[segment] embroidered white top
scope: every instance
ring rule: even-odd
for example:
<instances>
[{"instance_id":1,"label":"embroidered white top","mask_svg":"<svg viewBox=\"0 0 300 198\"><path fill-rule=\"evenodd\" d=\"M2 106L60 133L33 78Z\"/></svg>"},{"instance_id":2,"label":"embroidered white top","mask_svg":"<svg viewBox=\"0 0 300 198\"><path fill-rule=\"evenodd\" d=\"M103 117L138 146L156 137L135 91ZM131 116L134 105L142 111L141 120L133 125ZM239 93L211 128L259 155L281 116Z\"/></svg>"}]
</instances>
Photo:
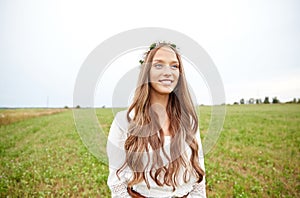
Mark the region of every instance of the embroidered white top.
<instances>
[{"instance_id":1,"label":"embroidered white top","mask_svg":"<svg viewBox=\"0 0 300 198\"><path fill-rule=\"evenodd\" d=\"M116 173L119 168L123 165L126 156L124 148L124 144L127 138L127 132L128 124L126 116L127 111L122 111L117 113L112 123L109 134L107 144L107 151L109 162L109 174L107 183L111 191L112 198L131 198L127 191L127 183L132 176L132 171L128 167L117 175ZM206 197L205 182L205 176L200 183L196 183L196 178L191 176L191 179L186 184L183 180L179 181L178 180L179 184L176 188L174 192L172 187L164 185L163 187L159 186L153 181L148 174L149 178L150 189L148 189L146 183L142 182L134 186L133 185L133 190L147 197L156 198L157 197L163 198L180 197L185 195L189 193L188 198L201 197ZM205 172L204 161L204 157L200 137L200 133L197 129L196 137L199 147L198 153L200 166ZM170 143L171 139L169 136L165 136L164 148L167 153L170 148ZM187 145L185 148L188 157L190 157L191 153L189 146ZM168 161L163 158L164 163ZM181 175L183 176L183 171Z\"/></svg>"}]
</instances>

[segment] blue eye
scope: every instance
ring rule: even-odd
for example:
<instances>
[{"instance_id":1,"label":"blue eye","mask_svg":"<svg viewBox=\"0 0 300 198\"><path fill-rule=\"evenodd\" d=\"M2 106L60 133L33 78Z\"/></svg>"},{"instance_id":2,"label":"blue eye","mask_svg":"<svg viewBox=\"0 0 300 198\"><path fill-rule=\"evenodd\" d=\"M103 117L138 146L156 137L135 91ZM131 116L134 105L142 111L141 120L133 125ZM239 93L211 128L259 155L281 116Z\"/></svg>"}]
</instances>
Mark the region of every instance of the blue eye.
<instances>
[{"instance_id":1,"label":"blue eye","mask_svg":"<svg viewBox=\"0 0 300 198\"><path fill-rule=\"evenodd\" d=\"M180 67L177 65L172 65L171 68L174 69L178 69Z\"/></svg>"},{"instance_id":2,"label":"blue eye","mask_svg":"<svg viewBox=\"0 0 300 198\"><path fill-rule=\"evenodd\" d=\"M155 64L154 67L158 69L160 69L164 66L161 64Z\"/></svg>"}]
</instances>

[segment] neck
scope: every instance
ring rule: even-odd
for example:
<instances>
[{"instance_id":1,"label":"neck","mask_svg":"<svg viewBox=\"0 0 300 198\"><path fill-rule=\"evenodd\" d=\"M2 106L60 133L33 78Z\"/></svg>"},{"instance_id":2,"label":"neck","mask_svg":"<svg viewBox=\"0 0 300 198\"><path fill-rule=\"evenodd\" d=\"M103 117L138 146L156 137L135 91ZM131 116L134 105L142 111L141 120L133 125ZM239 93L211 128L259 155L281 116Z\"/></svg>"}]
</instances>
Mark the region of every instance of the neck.
<instances>
[{"instance_id":1,"label":"neck","mask_svg":"<svg viewBox=\"0 0 300 198\"><path fill-rule=\"evenodd\" d=\"M169 98L169 94L159 94L152 92L151 93L151 100L150 98L151 105L158 105L164 107L165 110L167 107L168 102Z\"/></svg>"},{"instance_id":2,"label":"neck","mask_svg":"<svg viewBox=\"0 0 300 198\"><path fill-rule=\"evenodd\" d=\"M169 98L169 94L165 94L165 95L152 92L150 96L151 96L150 103L151 101L151 108L156 112L159 117L159 121L160 125L161 126L165 136L166 134L167 136L171 135L169 130L170 122L166 111Z\"/></svg>"}]
</instances>

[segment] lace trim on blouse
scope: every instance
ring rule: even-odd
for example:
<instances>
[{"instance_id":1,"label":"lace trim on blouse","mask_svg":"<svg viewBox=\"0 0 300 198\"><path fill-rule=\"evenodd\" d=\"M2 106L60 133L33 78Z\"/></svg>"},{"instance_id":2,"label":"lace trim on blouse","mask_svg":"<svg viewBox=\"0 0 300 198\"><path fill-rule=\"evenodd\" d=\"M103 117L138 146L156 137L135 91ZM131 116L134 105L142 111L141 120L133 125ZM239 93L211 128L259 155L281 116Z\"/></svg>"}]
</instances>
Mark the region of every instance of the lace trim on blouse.
<instances>
[{"instance_id":1,"label":"lace trim on blouse","mask_svg":"<svg viewBox=\"0 0 300 198\"><path fill-rule=\"evenodd\" d=\"M115 185L112 185L111 188L112 194L118 195L116 196L122 198L126 198L130 197L127 190L127 183L125 182L121 183Z\"/></svg>"},{"instance_id":2,"label":"lace trim on blouse","mask_svg":"<svg viewBox=\"0 0 300 198\"><path fill-rule=\"evenodd\" d=\"M192 194L196 193L194 194L199 194L203 195L201 194L205 195L206 193L205 187L205 183L203 182L199 182L201 183L195 183L193 186L193 190L191 192Z\"/></svg>"}]
</instances>

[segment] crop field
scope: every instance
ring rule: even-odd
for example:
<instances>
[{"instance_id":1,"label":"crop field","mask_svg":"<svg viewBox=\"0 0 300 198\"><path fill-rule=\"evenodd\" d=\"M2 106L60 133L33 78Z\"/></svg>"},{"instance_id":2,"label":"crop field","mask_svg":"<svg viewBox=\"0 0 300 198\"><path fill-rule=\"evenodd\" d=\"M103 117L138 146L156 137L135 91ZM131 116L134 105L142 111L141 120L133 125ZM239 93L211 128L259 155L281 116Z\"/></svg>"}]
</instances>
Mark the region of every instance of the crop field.
<instances>
[{"instance_id":1,"label":"crop field","mask_svg":"<svg viewBox=\"0 0 300 198\"><path fill-rule=\"evenodd\" d=\"M47 109L38 115L38 109L25 109L21 110L0 110L0 197L110 197L110 192L106 184L108 173L108 166L92 155L83 144L77 132L74 122L72 110L68 110L46 113ZM268 105L232 105L226 107L226 117L222 132L214 148L205 156L207 197L300 197L300 104L270 104ZM113 117L112 109L96 109L96 114L105 132L108 133ZM207 131L210 119L210 106L200 106L200 130L204 135ZM12 119L8 114L14 114L16 118ZM30 114L38 116L27 116Z\"/></svg>"},{"instance_id":2,"label":"crop field","mask_svg":"<svg viewBox=\"0 0 300 198\"><path fill-rule=\"evenodd\" d=\"M64 111L66 109L11 109L1 110L0 108L0 125L6 125L14 122L23 120L34 117L38 117L44 115L49 115Z\"/></svg>"}]
</instances>

